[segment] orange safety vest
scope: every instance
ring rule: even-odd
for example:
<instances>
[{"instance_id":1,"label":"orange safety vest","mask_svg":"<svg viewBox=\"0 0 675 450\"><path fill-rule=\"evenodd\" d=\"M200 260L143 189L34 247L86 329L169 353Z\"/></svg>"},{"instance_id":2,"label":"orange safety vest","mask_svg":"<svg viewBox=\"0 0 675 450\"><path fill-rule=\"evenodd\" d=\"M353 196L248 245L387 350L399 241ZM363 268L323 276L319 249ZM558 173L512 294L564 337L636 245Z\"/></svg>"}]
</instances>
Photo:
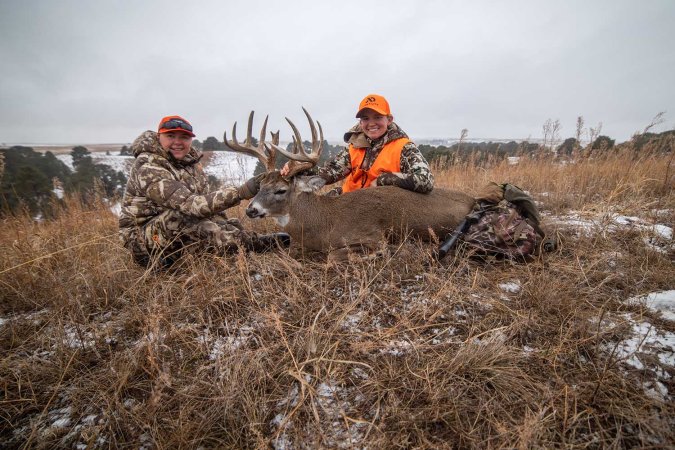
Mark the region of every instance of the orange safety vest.
<instances>
[{"instance_id":1,"label":"orange safety vest","mask_svg":"<svg viewBox=\"0 0 675 450\"><path fill-rule=\"evenodd\" d=\"M349 192L370 186L373 181L381 174L387 172L400 172L400 159L403 148L410 140L406 138L400 138L386 144L382 149L372 165L367 171L360 168L366 153L366 149L355 147L351 143L349 149L352 171L343 182L343 192Z\"/></svg>"}]
</instances>

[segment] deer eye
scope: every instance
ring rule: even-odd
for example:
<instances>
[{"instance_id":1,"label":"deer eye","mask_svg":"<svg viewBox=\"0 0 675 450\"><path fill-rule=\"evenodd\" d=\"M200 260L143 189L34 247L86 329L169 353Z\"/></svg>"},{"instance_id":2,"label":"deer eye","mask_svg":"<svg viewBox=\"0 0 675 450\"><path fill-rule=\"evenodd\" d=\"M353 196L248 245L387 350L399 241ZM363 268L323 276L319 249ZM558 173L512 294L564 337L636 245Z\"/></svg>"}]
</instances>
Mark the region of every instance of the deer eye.
<instances>
[{"instance_id":1,"label":"deer eye","mask_svg":"<svg viewBox=\"0 0 675 450\"><path fill-rule=\"evenodd\" d=\"M275 195L282 195L286 193L287 191L287 189L279 189L274 192Z\"/></svg>"}]
</instances>

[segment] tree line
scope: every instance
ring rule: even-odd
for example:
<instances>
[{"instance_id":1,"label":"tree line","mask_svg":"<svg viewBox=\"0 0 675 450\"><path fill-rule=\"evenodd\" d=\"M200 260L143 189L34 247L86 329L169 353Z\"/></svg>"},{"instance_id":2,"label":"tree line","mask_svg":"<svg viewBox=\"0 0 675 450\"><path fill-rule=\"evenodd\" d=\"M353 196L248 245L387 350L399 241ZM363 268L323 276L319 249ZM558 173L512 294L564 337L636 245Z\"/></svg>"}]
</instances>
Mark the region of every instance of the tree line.
<instances>
[{"instance_id":1,"label":"tree line","mask_svg":"<svg viewBox=\"0 0 675 450\"><path fill-rule=\"evenodd\" d=\"M73 171L51 152L36 152L32 147L14 146L8 149L0 149L0 216L24 208L34 215L40 213L48 217L54 203L59 201L60 193L80 193L85 201L95 191L109 198L122 194L127 181L123 172L115 170L108 165L95 163L88 149L82 146L75 146L70 153L73 163ZM675 130L654 133L646 131L635 135L628 142L616 144L614 139L604 135L597 136L583 149L578 138L567 138L559 145L512 141L507 143L485 142L480 143L459 141L449 146L418 145L419 150L432 167L446 167L456 164L470 162L481 164L491 161L498 162L510 156L521 156L536 157L540 155L571 156L575 154L608 151L614 149L630 148L636 151L646 150L662 152L672 151L675 140ZM210 151L227 150L225 144L214 137L208 137L203 143L195 139L192 145L201 150ZM331 145L324 140L319 165L336 156L344 147L340 145ZM277 155L276 166L278 170L288 160L282 155ZM132 150L126 145L120 149L119 155L132 156ZM265 167L258 161L254 174L265 172ZM215 186L220 182L210 175L210 183ZM302 145L307 149L311 149L311 143L305 140ZM286 150L292 152L292 144L287 144ZM253 145L257 145L257 140L253 137Z\"/></svg>"},{"instance_id":2,"label":"tree line","mask_svg":"<svg viewBox=\"0 0 675 450\"><path fill-rule=\"evenodd\" d=\"M85 201L96 191L110 198L121 194L126 184L127 179L121 171L116 171L108 165L95 163L88 149L82 146L75 146L70 153L73 164L73 171L51 152L36 152L32 147L14 146L8 149L0 149L0 157L4 162L0 185L0 215L16 212L25 208L33 215L39 214L49 216L55 203L59 201L63 193L80 193Z\"/></svg>"},{"instance_id":3,"label":"tree line","mask_svg":"<svg viewBox=\"0 0 675 450\"><path fill-rule=\"evenodd\" d=\"M466 142L460 141L448 146L419 145L418 147L425 158L433 167L448 167L455 164L470 162L483 164L489 161L499 162L510 156L526 156L532 158L542 156L571 157L576 154L582 154L589 155L595 153L629 148L637 152L647 149L659 152L665 152L672 151L672 146L675 139L675 129L659 133L646 132L634 135L629 141L617 145L615 140L608 136L602 135L595 137L587 146L582 146L578 138L571 137L566 139L559 145L533 143L526 141L519 142L513 141L507 143L489 142Z\"/></svg>"}]
</instances>

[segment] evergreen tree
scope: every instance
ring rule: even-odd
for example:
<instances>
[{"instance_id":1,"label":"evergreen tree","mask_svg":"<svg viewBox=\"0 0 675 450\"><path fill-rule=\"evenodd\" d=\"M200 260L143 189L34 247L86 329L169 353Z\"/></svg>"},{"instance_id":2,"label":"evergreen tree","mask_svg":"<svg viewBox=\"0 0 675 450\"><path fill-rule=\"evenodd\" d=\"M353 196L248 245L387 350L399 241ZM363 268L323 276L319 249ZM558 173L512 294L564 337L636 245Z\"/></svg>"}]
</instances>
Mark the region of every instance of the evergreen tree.
<instances>
[{"instance_id":1,"label":"evergreen tree","mask_svg":"<svg viewBox=\"0 0 675 450\"><path fill-rule=\"evenodd\" d=\"M576 150L580 148L579 141L575 138L571 137L566 139L556 150L558 155L562 155L569 156Z\"/></svg>"},{"instance_id":2,"label":"evergreen tree","mask_svg":"<svg viewBox=\"0 0 675 450\"><path fill-rule=\"evenodd\" d=\"M71 155L75 169L75 173L71 176L66 185L66 189L70 192L76 191L85 194L85 197L94 191L99 185L104 191L105 195L109 197L120 193L126 183L126 178L122 172L116 171L109 166L104 164L95 164L90 152L85 147L77 146L72 149Z\"/></svg>"},{"instance_id":3,"label":"evergreen tree","mask_svg":"<svg viewBox=\"0 0 675 450\"><path fill-rule=\"evenodd\" d=\"M1 150L5 164L4 172L0 186L0 202L3 206L2 211L16 211L22 204L26 206L32 215L43 211L48 207L50 201L54 199L52 179L57 178L61 180L67 179L71 174L70 169L50 152L43 155L29 147L16 146L6 150Z\"/></svg>"},{"instance_id":4,"label":"evergreen tree","mask_svg":"<svg viewBox=\"0 0 675 450\"><path fill-rule=\"evenodd\" d=\"M223 150L225 145L218 141L215 137L211 136L210 136L203 142L202 147L204 151L214 151Z\"/></svg>"},{"instance_id":5,"label":"evergreen tree","mask_svg":"<svg viewBox=\"0 0 675 450\"><path fill-rule=\"evenodd\" d=\"M609 149L614 147L615 141L607 136L601 135L596 138L592 144L591 148L594 150L598 149L601 150Z\"/></svg>"}]
</instances>

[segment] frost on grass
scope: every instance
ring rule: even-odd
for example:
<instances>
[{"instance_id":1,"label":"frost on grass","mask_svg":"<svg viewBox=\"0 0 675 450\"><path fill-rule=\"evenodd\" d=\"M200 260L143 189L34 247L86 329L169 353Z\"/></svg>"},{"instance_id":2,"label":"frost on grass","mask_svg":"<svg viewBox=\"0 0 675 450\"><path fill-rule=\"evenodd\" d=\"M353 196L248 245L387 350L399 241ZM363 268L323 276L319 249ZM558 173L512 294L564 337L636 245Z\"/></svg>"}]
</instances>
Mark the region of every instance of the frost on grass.
<instances>
[{"instance_id":1,"label":"frost on grass","mask_svg":"<svg viewBox=\"0 0 675 450\"><path fill-rule=\"evenodd\" d=\"M277 403L278 412L270 422L271 427L276 430L276 434L272 441L272 446L277 450L313 447L307 443L313 442L321 448L358 448L364 438L370 422L366 420L354 420L354 410L365 403L363 396L353 387L344 387L334 380L327 380L316 384L318 380L306 374L304 378L305 384L301 390L296 382L289 392L288 396ZM318 419L319 423L307 423L300 425L305 438L302 442L296 444L291 436L290 430L299 423L292 416L300 402L310 402L305 405L313 411L314 421ZM359 369L361 377L368 377L363 370ZM316 429L320 430L319 436L316 435Z\"/></svg>"},{"instance_id":2,"label":"frost on grass","mask_svg":"<svg viewBox=\"0 0 675 450\"><path fill-rule=\"evenodd\" d=\"M643 317L637 318L630 314L626 313L603 323L603 329L609 330L619 327L628 327L627 338L617 342L607 342L603 349L622 366L629 373L636 373L646 393L654 398L666 401L672 400L674 393L669 391L669 387L672 383L672 375L675 371L675 333L661 329ZM648 306L655 308L672 308L675 297L675 291L668 291L664 293L649 294L643 297L629 299L627 303L633 303L644 300ZM670 309L665 309L671 313Z\"/></svg>"}]
</instances>

